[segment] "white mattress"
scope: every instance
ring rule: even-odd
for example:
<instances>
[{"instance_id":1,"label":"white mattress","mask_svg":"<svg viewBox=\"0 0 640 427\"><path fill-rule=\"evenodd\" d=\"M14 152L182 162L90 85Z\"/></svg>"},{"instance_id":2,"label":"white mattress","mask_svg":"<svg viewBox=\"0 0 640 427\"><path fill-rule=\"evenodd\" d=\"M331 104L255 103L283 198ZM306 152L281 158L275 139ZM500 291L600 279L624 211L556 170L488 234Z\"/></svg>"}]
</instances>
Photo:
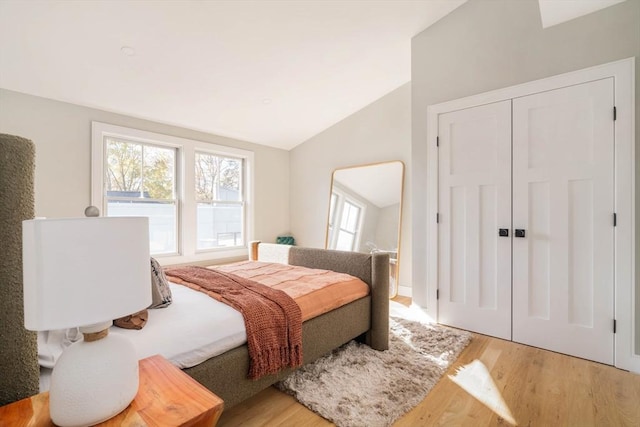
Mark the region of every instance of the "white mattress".
<instances>
[{"instance_id":1,"label":"white mattress","mask_svg":"<svg viewBox=\"0 0 640 427\"><path fill-rule=\"evenodd\" d=\"M142 330L133 330L111 327L110 333L119 334L129 337L135 345L139 359L159 354L180 368L192 367L210 358L246 343L246 333L242 314L233 308L202 293L181 285L170 283L173 300L172 304L165 308L148 310L150 317Z\"/></svg>"},{"instance_id":2,"label":"white mattress","mask_svg":"<svg viewBox=\"0 0 640 427\"><path fill-rule=\"evenodd\" d=\"M159 354L179 368L186 368L194 366L210 358L246 343L246 332L242 315L233 308L202 293L177 284L170 283L173 300L172 304L165 308L148 310L149 316L147 323L141 330L130 330L111 326L110 333L123 335L129 337L133 343L140 359ZM39 352L47 354L45 366L53 366L63 348L71 344L67 338L63 343L64 333L51 334L48 342L39 339ZM42 367L40 378L40 391L47 391L49 387L51 369ZM43 354L40 354L41 365L43 361Z\"/></svg>"}]
</instances>

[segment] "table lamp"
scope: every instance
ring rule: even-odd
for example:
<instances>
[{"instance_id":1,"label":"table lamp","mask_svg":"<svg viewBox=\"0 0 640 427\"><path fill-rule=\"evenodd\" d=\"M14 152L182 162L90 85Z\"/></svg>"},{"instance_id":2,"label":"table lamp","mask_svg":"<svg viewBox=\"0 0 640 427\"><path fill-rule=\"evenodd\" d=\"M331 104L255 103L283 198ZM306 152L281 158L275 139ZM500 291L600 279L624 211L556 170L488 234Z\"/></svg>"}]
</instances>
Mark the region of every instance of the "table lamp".
<instances>
[{"instance_id":1,"label":"table lamp","mask_svg":"<svg viewBox=\"0 0 640 427\"><path fill-rule=\"evenodd\" d=\"M50 391L50 412L52 421L59 426L88 426L105 421L125 409L134 398L138 389L138 358L132 342L119 334L107 334L113 320L139 311L151 305L150 260L148 230L148 218L136 217L104 217L100 218L40 219L23 221L24 316L26 329L37 331L79 327L85 338L66 348L53 368Z\"/></svg>"}]
</instances>

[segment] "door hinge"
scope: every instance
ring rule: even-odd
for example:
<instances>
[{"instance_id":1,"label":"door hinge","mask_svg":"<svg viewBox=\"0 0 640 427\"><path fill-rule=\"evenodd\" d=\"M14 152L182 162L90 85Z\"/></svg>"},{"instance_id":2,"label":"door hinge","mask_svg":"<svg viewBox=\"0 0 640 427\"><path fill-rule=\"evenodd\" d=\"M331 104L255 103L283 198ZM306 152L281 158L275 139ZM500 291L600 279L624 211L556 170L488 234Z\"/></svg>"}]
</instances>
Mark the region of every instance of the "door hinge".
<instances>
[{"instance_id":1,"label":"door hinge","mask_svg":"<svg viewBox=\"0 0 640 427\"><path fill-rule=\"evenodd\" d=\"M613 226L616 227L617 225L617 214L615 213L613 213Z\"/></svg>"},{"instance_id":2,"label":"door hinge","mask_svg":"<svg viewBox=\"0 0 640 427\"><path fill-rule=\"evenodd\" d=\"M437 213L436 216L436 223L439 223L439 213Z\"/></svg>"},{"instance_id":3,"label":"door hinge","mask_svg":"<svg viewBox=\"0 0 640 427\"><path fill-rule=\"evenodd\" d=\"M613 120L615 121L617 118L617 110L615 106L613 108Z\"/></svg>"},{"instance_id":4,"label":"door hinge","mask_svg":"<svg viewBox=\"0 0 640 427\"><path fill-rule=\"evenodd\" d=\"M436 299L439 300L439 289L437 289L436 292Z\"/></svg>"},{"instance_id":5,"label":"door hinge","mask_svg":"<svg viewBox=\"0 0 640 427\"><path fill-rule=\"evenodd\" d=\"M437 136L436 141L436 146L439 147L439 136Z\"/></svg>"},{"instance_id":6,"label":"door hinge","mask_svg":"<svg viewBox=\"0 0 640 427\"><path fill-rule=\"evenodd\" d=\"M616 320L615 318L613 321L613 333L615 334L617 329Z\"/></svg>"}]
</instances>

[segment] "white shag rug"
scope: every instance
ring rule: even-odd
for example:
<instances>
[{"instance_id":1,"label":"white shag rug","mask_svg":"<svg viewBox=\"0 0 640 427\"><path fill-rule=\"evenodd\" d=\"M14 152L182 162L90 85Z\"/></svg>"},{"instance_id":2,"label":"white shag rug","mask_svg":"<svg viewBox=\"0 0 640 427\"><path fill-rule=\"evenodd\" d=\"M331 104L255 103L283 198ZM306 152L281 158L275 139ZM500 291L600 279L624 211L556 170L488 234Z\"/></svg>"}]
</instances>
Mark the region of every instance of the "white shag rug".
<instances>
[{"instance_id":1,"label":"white shag rug","mask_svg":"<svg viewBox=\"0 0 640 427\"><path fill-rule=\"evenodd\" d=\"M303 405L340 427L375 427L388 426L421 402L470 340L471 333L442 326L399 317L390 317L390 349L382 352L374 350L367 346L353 341L295 372L275 386L293 396Z\"/></svg>"}]
</instances>

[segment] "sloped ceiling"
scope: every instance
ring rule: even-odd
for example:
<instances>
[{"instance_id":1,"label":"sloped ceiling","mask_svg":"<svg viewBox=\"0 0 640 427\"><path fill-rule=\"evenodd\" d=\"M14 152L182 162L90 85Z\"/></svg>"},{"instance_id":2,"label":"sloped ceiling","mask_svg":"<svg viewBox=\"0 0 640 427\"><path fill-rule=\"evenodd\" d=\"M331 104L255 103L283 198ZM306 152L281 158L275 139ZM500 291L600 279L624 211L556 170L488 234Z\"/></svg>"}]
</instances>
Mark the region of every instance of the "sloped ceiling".
<instances>
[{"instance_id":1,"label":"sloped ceiling","mask_svg":"<svg viewBox=\"0 0 640 427\"><path fill-rule=\"evenodd\" d=\"M7 89L106 110L286 149L290 149L409 81L411 38L462 4L465 0L379 1L152 1L36 1L2 0L0 4L0 87Z\"/></svg>"},{"instance_id":2,"label":"sloped ceiling","mask_svg":"<svg viewBox=\"0 0 640 427\"><path fill-rule=\"evenodd\" d=\"M1 0L0 5L0 87L7 89L286 149L292 148L402 85L410 81L411 38L461 5L466 0L336 0L152 1ZM550 26L616 3L622 0L539 0L543 26Z\"/></svg>"}]
</instances>

